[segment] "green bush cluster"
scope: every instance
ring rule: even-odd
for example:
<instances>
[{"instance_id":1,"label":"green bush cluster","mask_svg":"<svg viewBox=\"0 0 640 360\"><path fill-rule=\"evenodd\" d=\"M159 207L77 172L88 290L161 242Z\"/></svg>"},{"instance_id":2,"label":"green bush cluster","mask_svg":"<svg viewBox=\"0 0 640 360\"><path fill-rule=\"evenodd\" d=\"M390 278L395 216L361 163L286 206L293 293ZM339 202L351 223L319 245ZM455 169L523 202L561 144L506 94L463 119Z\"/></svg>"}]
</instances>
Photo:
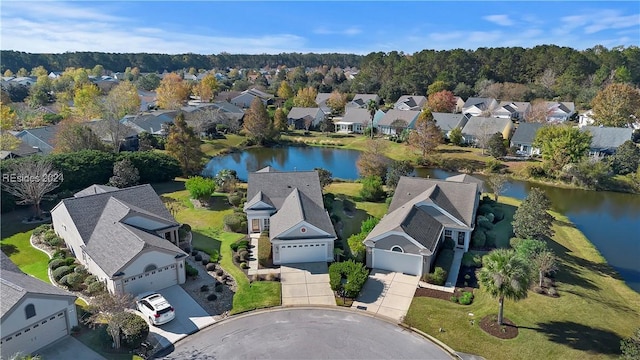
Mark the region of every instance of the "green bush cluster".
<instances>
[{"instance_id":1,"label":"green bush cluster","mask_svg":"<svg viewBox=\"0 0 640 360\"><path fill-rule=\"evenodd\" d=\"M62 266L66 265L65 259L61 259L52 258L49 262L49 268L52 270L54 270Z\"/></svg>"},{"instance_id":2,"label":"green bush cluster","mask_svg":"<svg viewBox=\"0 0 640 360\"><path fill-rule=\"evenodd\" d=\"M91 295L92 295L105 291L105 287L104 283L99 281L95 281L87 285L87 292Z\"/></svg>"},{"instance_id":3,"label":"green bush cluster","mask_svg":"<svg viewBox=\"0 0 640 360\"><path fill-rule=\"evenodd\" d=\"M476 254L471 252L467 252L463 254L462 260L462 264L463 266L472 267L480 267L482 264L482 257L478 254Z\"/></svg>"},{"instance_id":4,"label":"green bush cluster","mask_svg":"<svg viewBox=\"0 0 640 360\"><path fill-rule=\"evenodd\" d=\"M65 275L60 279L59 283L68 287L72 290L75 291L80 290L82 286L83 282L87 275L79 273L73 272L72 272L66 275Z\"/></svg>"},{"instance_id":5,"label":"green bush cluster","mask_svg":"<svg viewBox=\"0 0 640 360\"><path fill-rule=\"evenodd\" d=\"M234 193L229 195L228 196L228 200L229 204L235 207L239 207L243 199L242 194L238 193Z\"/></svg>"},{"instance_id":6,"label":"green bush cluster","mask_svg":"<svg viewBox=\"0 0 640 360\"><path fill-rule=\"evenodd\" d=\"M74 268L70 266L61 266L52 271L52 275L54 279L58 282L62 279L61 278L68 274L72 272Z\"/></svg>"},{"instance_id":7,"label":"green bush cluster","mask_svg":"<svg viewBox=\"0 0 640 360\"><path fill-rule=\"evenodd\" d=\"M119 327L121 332L122 341L122 345L130 349L138 348L147 337L149 333L149 326L145 320L139 316L133 313L124 311L115 314L110 321L108 327L112 328L115 327Z\"/></svg>"},{"instance_id":8,"label":"green bush cluster","mask_svg":"<svg viewBox=\"0 0 640 360\"><path fill-rule=\"evenodd\" d=\"M185 263L185 269L186 275L190 277L194 277L198 276L199 272L198 269L197 269L189 264L190 263Z\"/></svg>"},{"instance_id":9,"label":"green bush cluster","mask_svg":"<svg viewBox=\"0 0 640 360\"><path fill-rule=\"evenodd\" d=\"M330 285L332 290L337 292L339 295L350 298L354 298L358 296L368 277L369 272L362 263L358 263L352 260L350 260L343 262L338 262L334 263L329 267Z\"/></svg>"},{"instance_id":10,"label":"green bush cluster","mask_svg":"<svg viewBox=\"0 0 640 360\"><path fill-rule=\"evenodd\" d=\"M44 233L44 235L43 242L48 245L52 247L56 247L56 248L61 246L64 244L64 240L57 235L53 230L49 230Z\"/></svg>"},{"instance_id":11,"label":"green bush cluster","mask_svg":"<svg viewBox=\"0 0 640 360\"><path fill-rule=\"evenodd\" d=\"M241 233L247 233L247 219L245 213L233 213L224 216L223 221L224 227L226 231Z\"/></svg>"},{"instance_id":12,"label":"green bush cluster","mask_svg":"<svg viewBox=\"0 0 640 360\"><path fill-rule=\"evenodd\" d=\"M36 236L40 236L52 229L51 225L49 224L44 224L39 226L33 230L33 235Z\"/></svg>"},{"instance_id":13,"label":"green bush cluster","mask_svg":"<svg viewBox=\"0 0 640 360\"><path fill-rule=\"evenodd\" d=\"M471 241L471 246L474 248L484 248L486 244L486 236L485 232L481 229L477 228L479 229L474 230Z\"/></svg>"},{"instance_id":14,"label":"green bush cluster","mask_svg":"<svg viewBox=\"0 0 640 360\"><path fill-rule=\"evenodd\" d=\"M470 305L472 302L474 297L473 293L466 291L464 291L460 297L458 299L458 303L462 304L463 305Z\"/></svg>"},{"instance_id":15,"label":"green bush cluster","mask_svg":"<svg viewBox=\"0 0 640 360\"><path fill-rule=\"evenodd\" d=\"M241 240L234 243L230 244L230 249L231 247L232 251L236 252L242 249L248 249L249 243L249 241L247 240Z\"/></svg>"},{"instance_id":16,"label":"green bush cluster","mask_svg":"<svg viewBox=\"0 0 640 360\"><path fill-rule=\"evenodd\" d=\"M433 273L425 274L424 279L426 282L431 284L443 286L445 284L447 277L447 271L445 270L441 267L436 267Z\"/></svg>"},{"instance_id":17,"label":"green bush cluster","mask_svg":"<svg viewBox=\"0 0 640 360\"><path fill-rule=\"evenodd\" d=\"M382 179L378 176L370 176L362 179L362 188L359 194L361 198L365 201L371 201L376 202L381 200L385 198L386 194L383 188L383 183Z\"/></svg>"}]
</instances>

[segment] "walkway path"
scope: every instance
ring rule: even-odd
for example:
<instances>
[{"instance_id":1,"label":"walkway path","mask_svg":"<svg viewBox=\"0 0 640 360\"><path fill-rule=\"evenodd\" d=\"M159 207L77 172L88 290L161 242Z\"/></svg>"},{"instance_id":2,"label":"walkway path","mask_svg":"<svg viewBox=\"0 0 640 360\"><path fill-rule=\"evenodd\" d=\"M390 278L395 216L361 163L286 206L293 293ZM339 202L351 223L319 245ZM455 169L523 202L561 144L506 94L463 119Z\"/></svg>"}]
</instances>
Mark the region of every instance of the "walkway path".
<instances>
[{"instance_id":1,"label":"walkway path","mask_svg":"<svg viewBox=\"0 0 640 360\"><path fill-rule=\"evenodd\" d=\"M445 287L451 287L455 288L457 281L458 276L464 251L465 250L456 248L454 251L454 255L453 259L445 285Z\"/></svg>"}]
</instances>

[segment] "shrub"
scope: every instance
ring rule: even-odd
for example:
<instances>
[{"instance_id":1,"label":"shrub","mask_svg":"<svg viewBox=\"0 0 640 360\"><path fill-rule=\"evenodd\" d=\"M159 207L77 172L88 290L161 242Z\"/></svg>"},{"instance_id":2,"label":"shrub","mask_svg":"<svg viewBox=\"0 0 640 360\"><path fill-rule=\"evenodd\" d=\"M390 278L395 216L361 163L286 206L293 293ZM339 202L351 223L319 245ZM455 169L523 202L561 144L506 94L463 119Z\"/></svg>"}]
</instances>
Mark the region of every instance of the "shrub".
<instances>
[{"instance_id":1,"label":"shrub","mask_svg":"<svg viewBox=\"0 0 640 360\"><path fill-rule=\"evenodd\" d=\"M494 219L494 223L496 223L502 220L503 220L505 215L503 210L499 207L496 207L493 211Z\"/></svg>"},{"instance_id":2,"label":"shrub","mask_svg":"<svg viewBox=\"0 0 640 360\"><path fill-rule=\"evenodd\" d=\"M91 295L92 295L105 291L105 284L99 281L96 281L91 283L87 286L87 292Z\"/></svg>"},{"instance_id":3,"label":"shrub","mask_svg":"<svg viewBox=\"0 0 640 360\"><path fill-rule=\"evenodd\" d=\"M205 264L205 266L209 264L209 259L207 258L203 258L201 261L204 266Z\"/></svg>"},{"instance_id":4,"label":"shrub","mask_svg":"<svg viewBox=\"0 0 640 360\"><path fill-rule=\"evenodd\" d=\"M490 213L485 214L484 216L486 217L489 222L494 223L495 221L495 217L494 213L488 212Z\"/></svg>"},{"instance_id":5,"label":"shrub","mask_svg":"<svg viewBox=\"0 0 640 360\"><path fill-rule=\"evenodd\" d=\"M52 247L59 247L63 245L64 244L64 240L58 236L52 231L50 231L45 233L44 238L44 242L48 245Z\"/></svg>"},{"instance_id":6,"label":"shrub","mask_svg":"<svg viewBox=\"0 0 640 360\"><path fill-rule=\"evenodd\" d=\"M99 280L97 278L95 275L89 275L84 279L84 283L85 285L89 285Z\"/></svg>"},{"instance_id":7,"label":"shrub","mask_svg":"<svg viewBox=\"0 0 640 360\"><path fill-rule=\"evenodd\" d=\"M217 269L216 271L216 275L218 276L222 276L224 272L223 271L222 269Z\"/></svg>"},{"instance_id":8,"label":"shrub","mask_svg":"<svg viewBox=\"0 0 640 360\"><path fill-rule=\"evenodd\" d=\"M462 263L464 266L473 267L480 267L482 264L482 259L480 255L471 252L467 252L463 254Z\"/></svg>"},{"instance_id":9,"label":"shrub","mask_svg":"<svg viewBox=\"0 0 640 360\"><path fill-rule=\"evenodd\" d=\"M59 282L63 276L64 276L72 272L73 270L74 269L69 266L61 266L52 271L52 275L55 280Z\"/></svg>"},{"instance_id":10,"label":"shrub","mask_svg":"<svg viewBox=\"0 0 640 360\"><path fill-rule=\"evenodd\" d=\"M358 263L351 260L343 262L333 263L329 268L330 284L331 288L339 294L346 297L351 298L357 297L368 277L369 272L362 263ZM346 278L346 282L341 281Z\"/></svg>"},{"instance_id":11,"label":"shrub","mask_svg":"<svg viewBox=\"0 0 640 360\"><path fill-rule=\"evenodd\" d=\"M228 196L228 200L229 204L235 207L239 207L239 206L242 201L242 197L240 194L236 193L235 194L231 194Z\"/></svg>"},{"instance_id":12,"label":"shrub","mask_svg":"<svg viewBox=\"0 0 640 360\"><path fill-rule=\"evenodd\" d=\"M472 303L473 299L474 298L473 293L465 291L464 291L460 297L458 298L460 304L465 305L469 305Z\"/></svg>"},{"instance_id":13,"label":"shrub","mask_svg":"<svg viewBox=\"0 0 640 360\"><path fill-rule=\"evenodd\" d=\"M486 243L486 236L485 232L481 229L476 229L472 237L471 246L475 248L484 248Z\"/></svg>"},{"instance_id":14,"label":"shrub","mask_svg":"<svg viewBox=\"0 0 640 360\"><path fill-rule=\"evenodd\" d=\"M445 284L447 277L447 271L445 270L441 267L436 267L433 273L428 276L427 282L428 282L435 285L439 285L441 286Z\"/></svg>"},{"instance_id":15,"label":"shrub","mask_svg":"<svg viewBox=\"0 0 640 360\"><path fill-rule=\"evenodd\" d=\"M71 290L78 290L83 282L86 276L86 275L79 273L73 272L64 276L63 279L66 278L66 279L63 284L68 286Z\"/></svg>"},{"instance_id":16,"label":"shrub","mask_svg":"<svg viewBox=\"0 0 640 360\"><path fill-rule=\"evenodd\" d=\"M65 265L71 265L75 263L75 258L71 257L67 258L65 258L64 261Z\"/></svg>"},{"instance_id":17,"label":"shrub","mask_svg":"<svg viewBox=\"0 0 640 360\"><path fill-rule=\"evenodd\" d=\"M494 210L490 204L484 203L478 207L478 215L485 215L494 211Z\"/></svg>"},{"instance_id":18,"label":"shrub","mask_svg":"<svg viewBox=\"0 0 640 360\"><path fill-rule=\"evenodd\" d=\"M238 252L239 258L240 256L241 261L248 261L249 257L249 252L246 250L242 250Z\"/></svg>"},{"instance_id":19,"label":"shrub","mask_svg":"<svg viewBox=\"0 0 640 360\"><path fill-rule=\"evenodd\" d=\"M279 274L269 273L266 278L267 281L279 281Z\"/></svg>"},{"instance_id":20,"label":"shrub","mask_svg":"<svg viewBox=\"0 0 640 360\"><path fill-rule=\"evenodd\" d=\"M209 286L207 285L203 285L200 287L200 291L202 292L206 292L209 291Z\"/></svg>"},{"instance_id":21,"label":"shrub","mask_svg":"<svg viewBox=\"0 0 640 360\"><path fill-rule=\"evenodd\" d=\"M186 275L190 277L194 277L198 276L199 271L194 267L189 264L190 263L185 263L185 267Z\"/></svg>"},{"instance_id":22,"label":"shrub","mask_svg":"<svg viewBox=\"0 0 640 360\"><path fill-rule=\"evenodd\" d=\"M452 250L455 248L455 243L453 239L448 238L444 241L443 245L443 249L447 249Z\"/></svg>"},{"instance_id":23,"label":"shrub","mask_svg":"<svg viewBox=\"0 0 640 360\"><path fill-rule=\"evenodd\" d=\"M458 298L455 296L451 296L450 299L452 302L457 303L458 303Z\"/></svg>"},{"instance_id":24,"label":"shrub","mask_svg":"<svg viewBox=\"0 0 640 360\"><path fill-rule=\"evenodd\" d=\"M202 256L199 252L196 256L195 254L194 260L197 261L202 261Z\"/></svg>"},{"instance_id":25,"label":"shrub","mask_svg":"<svg viewBox=\"0 0 640 360\"><path fill-rule=\"evenodd\" d=\"M216 264L214 263L207 263L205 267L207 271L212 271L216 270Z\"/></svg>"},{"instance_id":26,"label":"shrub","mask_svg":"<svg viewBox=\"0 0 640 360\"><path fill-rule=\"evenodd\" d=\"M486 241L485 246L488 247L496 247L496 241L497 237L496 233L492 230L490 231L486 231L485 233Z\"/></svg>"},{"instance_id":27,"label":"shrub","mask_svg":"<svg viewBox=\"0 0 640 360\"><path fill-rule=\"evenodd\" d=\"M75 273L82 274L86 276L88 273L87 269L82 265L79 265L75 267L74 270Z\"/></svg>"},{"instance_id":28,"label":"shrub","mask_svg":"<svg viewBox=\"0 0 640 360\"><path fill-rule=\"evenodd\" d=\"M219 293L223 291L223 285L221 284L219 284L215 286L215 292L218 292Z\"/></svg>"},{"instance_id":29,"label":"shrub","mask_svg":"<svg viewBox=\"0 0 640 360\"><path fill-rule=\"evenodd\" d=\"M478 226L487 230L491 230L493 227L493 225L491 221L485 216L481 215L478 215L476 221Z\"/></svg>"},{"instance_id":30,"label":"shrub","mask_svg":"<svg viewBox=\"0 0 640 360\"><path fill-rule=\"evenodd\" d=\"M386 194L383 188L383 184L382 179L378 176L370 176L362 179L362 188L359 193L360 197L365 201L379 201L385 198Z\"/></svg>"},{"instance_id":31,"label":"shrub","mask_svg":"<svg viewBox=\"0 0 640 360\"><path fill-rule=\"evenodd\" d=\"M486 166L485 168L487 172L491 173L495 173L499 171L502 166L502 163L499 161L495 159L490 159L486 162Z\"/></svg>"},{"instance_id":32,"label":"shrub","mask_svg":"<svg viewBox=\"0 0 640 360\"><path fill-rule=\"evenodd\" d=\"M50 260L49 264L49 268L52 270L54 270L62 266L66 265L66 263L64 259L58 259L54 258Z\"/></svg>"},{"instance_id":33,"label":"shrub","mask_svg":"<svg viewBox=\"0 0 640 360\"><path fill-rule=\"evenodd\" d=\"M363 243L364 239L366 238L367 234L361 232L356 234L351 235L347 240L347 244L351 253L355 260L359 262L363 262L365 255L365 247Z\"/></svg>"},{"instance_id":34,"label":"shrub","mask_svg":"<svg viewBox=\"0 0 640 360\"><path fill-rule=\"evenodd\" d=\"M67 257L67 251L62 249L59 249L55 251L52 256L52 259L61 259Z\"/></svg>"},{"instance_id":35,"label":"shrub","mask_svg":"<svg viewBox=\"0 0 640 360\"><path fill-rule=\"evenodd\" d=\"M247 224L246 226L247 220L245 213L235 213L229 214L224 216L223 221L225 231L235 232L240 233L246 233L247 229Z\"/></svg>"},{"instance_id":36,"label":"shrub","mask_svg":"<svg viewBox=\"0 0 640 360\"><path fill-rule=\"evenodd\" d=\"M217 295L213 294L209 294L207 297L208 302L209 301L213 301L217 300Z\"/></svg>"},{"instance_id":37,"label":"shrub","mask_svg":"<svg viewBox=\"0 0 640 360\"><path fill-rule=\"evenodd\" d=\"M109 325L110 326L119 326L121 331L122 343L126 348L133 349L138 348L147 337L149 333L149 326L145 320L139 316L133 313L123 311L114 315Z\"/></svg>"},{"instance_id":38,"label":"shrub","mask_svg":"<svg viewBox=\"0 0 640 360\"><path fill-rule=\"evenodd\" d=\"M40 236L47 232L47 231L51 230L51 225L49 224L44 224L39 226L33 230L33 235L36 236Z\"/></svg>"},{"instance_id":39,"label":"shrub","mask_svg":"<svg viewBox=\"0 0 640 360\"><path fill-rule=\"evenodd\" d=\"M240 265L241 268L244 269L248 269L249 267L246 262L241 262Z\"/></svg>"},{"instance_id":40,"label":"shrub","mask_svg":"<svg viewBox=\"0 0 640 360\"><path fill-rule=\"evenodd\" d=\"M471 279L471 276L468 274L467 273L464 277L464 279L468 281L469 280Z\"/></svg>"}]
</instances>

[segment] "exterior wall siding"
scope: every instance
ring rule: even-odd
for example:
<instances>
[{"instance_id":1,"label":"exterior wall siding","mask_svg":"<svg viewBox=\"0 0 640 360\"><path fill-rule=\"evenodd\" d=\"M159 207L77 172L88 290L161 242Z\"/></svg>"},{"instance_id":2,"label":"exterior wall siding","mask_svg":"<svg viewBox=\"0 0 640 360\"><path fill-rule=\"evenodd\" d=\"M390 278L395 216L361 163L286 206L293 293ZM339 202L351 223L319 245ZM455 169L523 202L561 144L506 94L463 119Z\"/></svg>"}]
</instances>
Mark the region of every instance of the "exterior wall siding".
<instances>
[{"instance_id":1,"label":"exterior wall siding","mask_svg":"<svg viewBox=\"0 0 640 360\"><path fill-rule=\"evenodd\" d=\"M9 314L6 314L1 324L3 336L8 335L45 319L63 310L67 310L68 324L69 328L78 324L74 301L63 299L59 297L42 297L28 296L21 301ZM34 304L36 316L26 319L25 314L25 307L30 304Z\"/></svg>"}]
</instances>

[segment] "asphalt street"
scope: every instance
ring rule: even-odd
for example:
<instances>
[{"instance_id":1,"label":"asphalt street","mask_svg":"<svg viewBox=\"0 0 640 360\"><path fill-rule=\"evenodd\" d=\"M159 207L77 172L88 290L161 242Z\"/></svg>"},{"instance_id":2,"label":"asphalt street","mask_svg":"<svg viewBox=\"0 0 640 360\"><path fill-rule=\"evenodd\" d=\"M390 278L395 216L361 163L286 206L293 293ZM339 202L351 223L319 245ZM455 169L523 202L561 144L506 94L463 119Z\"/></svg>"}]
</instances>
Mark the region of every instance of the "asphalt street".
<instances>
[{"instance_id":1,"label":"asphalt street","mask_svg":"<svg viewBox=\"0 0 640 360\"><path fill-rule=\"evenodd\" d=\"M223 322L207 328L177 343L170 353L164 355L163 359L338 359L449 359L453 358L437 346L424 338L398 326L372 317L350 312L327 309L288 309L286 310L260 313Z\"/></svg>"}]
</instances>

